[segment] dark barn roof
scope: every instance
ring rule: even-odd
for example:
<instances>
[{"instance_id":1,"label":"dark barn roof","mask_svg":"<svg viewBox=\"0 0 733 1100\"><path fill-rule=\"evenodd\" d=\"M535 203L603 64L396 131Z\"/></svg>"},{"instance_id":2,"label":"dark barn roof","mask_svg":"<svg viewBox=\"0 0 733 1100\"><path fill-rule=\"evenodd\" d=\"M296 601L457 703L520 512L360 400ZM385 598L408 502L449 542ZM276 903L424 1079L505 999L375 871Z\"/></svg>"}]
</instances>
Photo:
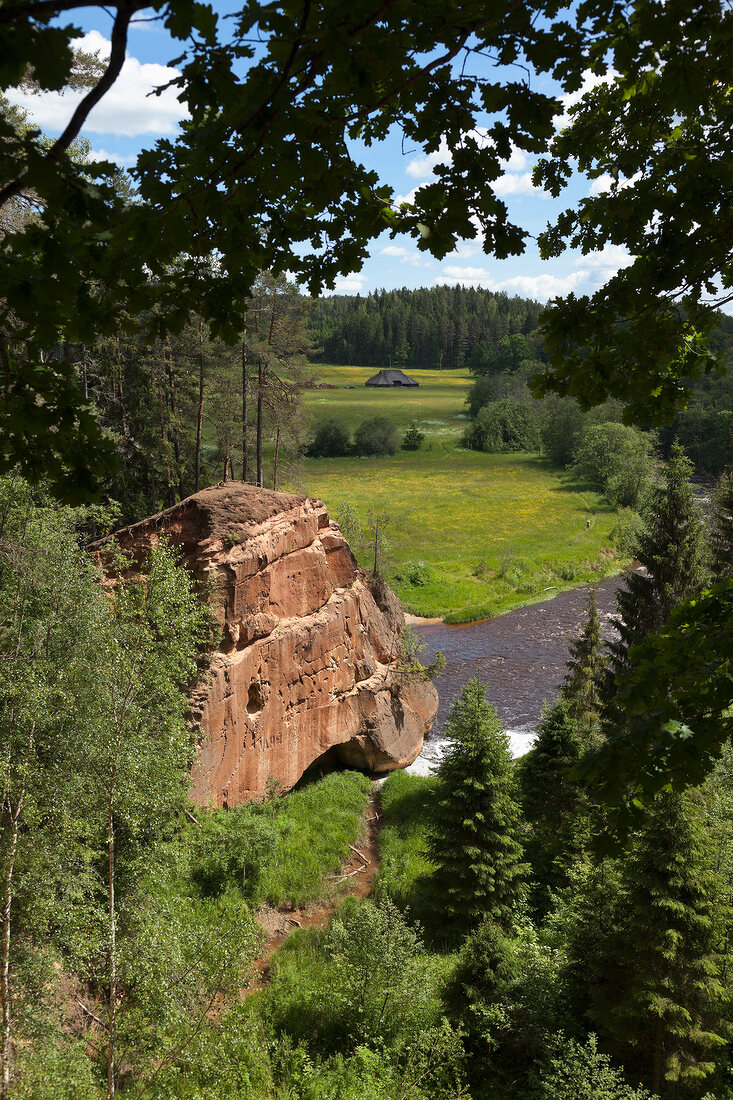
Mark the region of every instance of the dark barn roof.
<instances>
[{"instance_id":1,"label":"dark barn roof","mask_svg":"<svg viewBox=\"0 0 733 1100\"><path fill-rule=\"evenodd\" d=\"M398 369L383 369L369 379L365 383L366 386L395 386L418 387L419 383Z\"/></svg>"}]
</instances>

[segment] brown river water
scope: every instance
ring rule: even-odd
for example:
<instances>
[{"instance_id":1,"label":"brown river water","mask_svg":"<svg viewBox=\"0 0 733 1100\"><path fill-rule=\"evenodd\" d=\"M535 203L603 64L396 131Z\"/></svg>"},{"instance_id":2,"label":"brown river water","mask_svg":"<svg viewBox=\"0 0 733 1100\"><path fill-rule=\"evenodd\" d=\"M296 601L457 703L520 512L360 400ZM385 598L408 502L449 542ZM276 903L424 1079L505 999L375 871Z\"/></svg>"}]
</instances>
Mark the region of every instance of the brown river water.
<instances>
[{"instance_id":1,"label":"brown river water","mask_svg":"<svg viewBox=\"0 0 733 1100\"><path fill-rule=\"evenodd\" d=\"M451 704L466 682L479 672L486 685L488 699L494 704L508 734L513 754L518 757L531 746L543 703L554 701L565 672L569 644L582 630L588 587L581 587L489 620L458 626L440 624L415 627L427 645L427 651L422 658L426 664L439 649L446 658L446 669L434 682L441 698L437 718L419 757L408 771L419 774L430 774L437 766L446 742L442 734ZM624 575L611 578L595 585L603 636L609 638L613 632L613 617L616 611L615 593Z\"/></svg>"}]
</instances>

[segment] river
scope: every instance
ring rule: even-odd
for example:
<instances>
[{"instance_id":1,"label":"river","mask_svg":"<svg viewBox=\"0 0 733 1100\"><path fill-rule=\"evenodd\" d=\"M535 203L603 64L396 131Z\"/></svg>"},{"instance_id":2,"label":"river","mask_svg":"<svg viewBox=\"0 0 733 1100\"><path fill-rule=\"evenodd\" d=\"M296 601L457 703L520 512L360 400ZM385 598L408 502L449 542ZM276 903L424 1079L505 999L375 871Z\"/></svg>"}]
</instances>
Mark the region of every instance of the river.
<instances>
[{"instance_id":1,"label":"river","mask_svg":"<svg viewBox=\"0 0 733 1100\"><path fill-rule=\"evenodd\" d=\"M407 770L415 774L430 774L437 767L446 743L442 732L453 700L465 683L479 672L487 687L487 696L496 708L509 736L513 755L519 756L531 747L543 703L555 699L565 672L569 644L582 630L588 587L583 587L561 593L545 601L521 608L490 620L458 626L440 624L415 627L427 645L427 652L421 658L427 664L439 649L446 658L446 670L434 681L440 697L437 719L419 757ZM623 578L616 576L595 585L603 636L608 639L613 633L613 617L616 611L615 593Z\"/></svg>"}]
</instances>

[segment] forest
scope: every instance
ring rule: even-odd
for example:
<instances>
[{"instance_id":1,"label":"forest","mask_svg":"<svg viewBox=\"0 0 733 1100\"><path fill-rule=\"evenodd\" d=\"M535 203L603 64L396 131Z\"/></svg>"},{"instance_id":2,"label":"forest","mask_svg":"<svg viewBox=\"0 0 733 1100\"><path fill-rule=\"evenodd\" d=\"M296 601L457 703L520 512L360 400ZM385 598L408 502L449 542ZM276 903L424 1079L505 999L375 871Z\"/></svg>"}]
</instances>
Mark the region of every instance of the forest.
<instances>
[{"instance_id":1,"label":"forest","mask_svg":"<svg viewBox=\"0 0 733 1100\"><path fill-rule=\"evenodd\" d=\"M44 134L4 98L0 102L0 792L0 1100L557 1100L731 1100L733 536L728 321L733 282L730 65L733 14L716 0L500 4L489 14L484 0L252 3L224 14L199 0L112 0L109 56L92 58L73 49L84 28L67 13L100 6L71 0L7 0L0 7L0 89L79 90L79 101L56 138ZM311 383L306 364L335 338L339 309L345 316L340 357L357 363L361 341L387 360L474 371L464 449L512 449L531 438L643 522L630 533L640 568L620 580L615 636L605 645L592 595L557 701L543 713L534 747L516 763L480 680L468 681L449 717L450 746L434 778L396 772L376 792L369 777L345 769L225 810L196 808L188 796L196 740L185 698L217 643L217 595L192 575L165 537L139 562L97 539L218 480L281 485L308 432L297 398ZM320 302L339 277L358 271L381 234L404 237L438 260L469 240L499 260L521 255L532 238L542 260L621 249L627 261L597 289L536 304L468 290L377 293L352 304ZM150 18L170 37L185 124L140 153L129 176L90 150L84 124L121 75L132 21ZM538 232L505 202L500 183L514 149L535 157L532 183L569 204ZM427 157L450 150L429 181L403 202L368 153L392 132ZM370 896L350 895L346 865L374 842ZM693 468L677 437L716 483L704 523L692 496ZM423 678L419 642L405 635L401 674ZM588 186L582 199L567 198L576 168ZM265 923L278 915L290 922L273 944ZM312 905L325 917L319 924L292 916ZM534 400L555 412L533 423Z\"/></svg>"},{"instance_id":2,"label":"forest","mask_svg":"<svg viewBox=\"0 0 733 1100\"><path fill-rule=\"evenodd\" d=\"M308 321L315 350L314 358L325 362L384 367L401 366L446 369L480 366L487 351L494 351L502 337L515 334L535 336L542 307L537 302L478 289L442 286L417 290L380 291L364 296L333 295L314 302L308 314ZM534 338L534 347L541 348L541 340Z\"/></svg>"},{"instance_id":3,"label":"forest","mask_svg":"<svg viewBox=\"0 0 733 1100\"><path fill-rule=\"evenodd\" d=\"M733 478L723 478L704 526L689 486L690 465L676 444L650 501L650 520L637 548L643 571L619 582L619 634L605 646L591 588L583 632L571 642L560 698L543 713L534 747L516 762L481 681L470 680L454 705L447 729L451 744L434 779L396 772L374 797L371 780L354 772L334 772L283 797L275 783L264 799L231 810L193 810L186 793L193 748L182 690L214 639L212 592L198 588L164 539L139 571L119 552L103 559L115 594L111 601L80 538L91 520L87 509L64 508L17 477L4 478L0 503L2 650L0 681L4 769L2 819L3 935L0 956L4 1095L21 1097L308 1098L447 1100L457 1098L640 1100L648 1096L730 1098L730 898L733 861L733 763L727 741L686 791L667 788L629 818L608 816L608 772L636 718L633 693L646 644L673 635L686 599L710 603L710 585L729 583L733 566ZM265 937L257 918L283 905L325 904L334 915L320 927L294 929L264 969L258 964ZM343 899L339 868L350 851L362 851L369 807L379 808L378 869L370 897ZM717 739L730 724L718 710ZM410 675L423 675L416 648Z\"/></svg>"}]
</instances>

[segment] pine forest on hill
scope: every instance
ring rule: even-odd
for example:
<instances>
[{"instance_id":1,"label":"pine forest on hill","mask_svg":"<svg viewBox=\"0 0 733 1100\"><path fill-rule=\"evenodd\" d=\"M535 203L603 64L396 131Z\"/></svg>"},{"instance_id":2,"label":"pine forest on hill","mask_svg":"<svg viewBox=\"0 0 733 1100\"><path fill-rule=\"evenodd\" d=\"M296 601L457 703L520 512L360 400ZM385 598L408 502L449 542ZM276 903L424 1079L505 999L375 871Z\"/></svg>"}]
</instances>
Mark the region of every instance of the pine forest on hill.
<instances>
[{"instance_id":1,"label":"pine forest on hill","mask_svg":"<svg viewBox=\"0 0 733 1100\"><path fill-rule=\"evenodd\" d=\"M312 358L329 363L371 366L408 366L430 369L458 369L470 365L472 355L480 344L495 349L503 337L515 334L530 336L536 333L542 305L535 301L463 286L438 286L413 290L378 291L366 296L335 295L315 301L309 315L309 325L316 350Z\"/></svg>"}]
</instances>

